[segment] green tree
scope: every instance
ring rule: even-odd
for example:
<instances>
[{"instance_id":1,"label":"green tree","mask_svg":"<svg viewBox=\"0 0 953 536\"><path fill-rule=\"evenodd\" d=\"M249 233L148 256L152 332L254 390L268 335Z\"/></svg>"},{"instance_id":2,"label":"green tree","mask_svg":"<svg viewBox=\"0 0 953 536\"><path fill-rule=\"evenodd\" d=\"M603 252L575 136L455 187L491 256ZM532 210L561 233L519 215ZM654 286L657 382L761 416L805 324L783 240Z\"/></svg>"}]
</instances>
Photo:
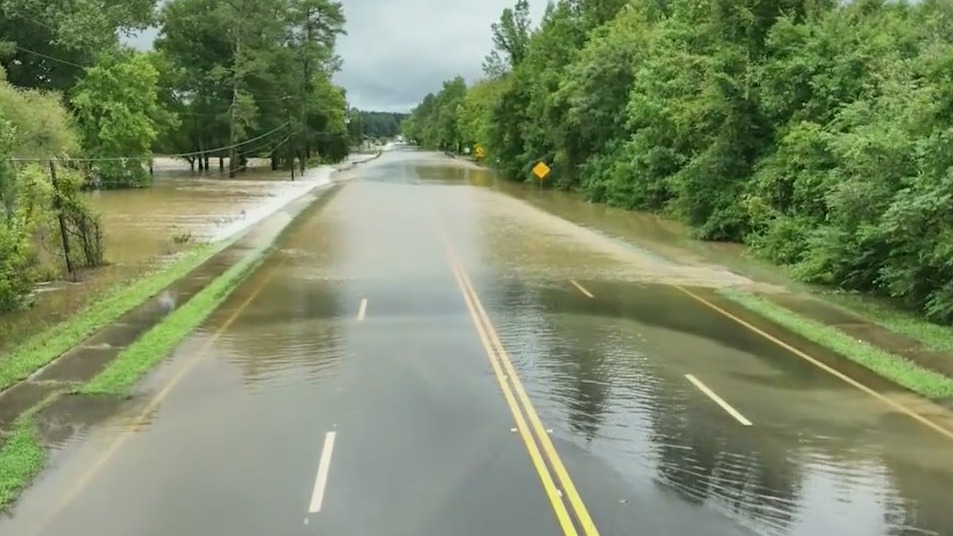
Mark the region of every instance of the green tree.
<instances>
[{"instance_id":1,"label":"green tree","mask_svg":"<svg viewBox=\"0 0 953 536\"><path fill-rule=\"evenodd\" d=\"M68 0L1 0L0 5L0 62L7 71L9 81L16 86L68 91L82 75L84 66L92 64L97 55L116 48L120 34L143 29L154 21L155 0L106 0L102 2L79 2Z\"/></svg>"},{"instance_id":2,"label":"green tree","mask_svg":"<svg viewBox=\"0 0 953 536\"><path fill-rule=\"evenodd\" d=\"M553 165L553 185L583 191L590 199L629 208L664 212L687 222L701 239L745 241L760 255L789 267L804 280L891 296L941 323L953 320L953 270L947 266L953 242L953 224L947 206L953 195L947 171L953 167L953 59L953 5L942 0L916 2L805 0L558 0L550 5L538 28L531 30L525 1L507 9L491 28L493 47L484 65L488 78L467 89L449 80L438 93L426 95L402 126L405 136L433 149L480 143L505 175L523 181L537 159Z\"/></svg>"},{"instance_id":3,"label":"green tree","mask_svg":"<svg viewBox=\"0 0 953 536\"><path fill-rule=\"evenodd\" d=\"M529 41L531 23L529 13L529 4L527 0L517 0L515 7L504 9L499 21L491 26L491 31L494 48L486 58L483 65L484 72L491 77L499 77L515 68L526 57Z\"/></svg>"},{"instance_id":4,"label":"green tree","mask_svg":"<svg viewBox=\"0 0 953 536\"><path fill-rule=\"evenodd\" d=\"M0 68L0 310L9 310L19 306L41 273L39 247L56 252L63 241L59 226L54 224L57 217L62 217L67 231L67 240L73 241L75 237L84 237L90 251L102 252L100 233L82 234L77 222L94 231L99 229L98 219L82 202L74 186L79 184L79 177L63 171L61 179L55 186L46 172L48 158L74 156L79 150L78 136L74 131L72 121L58 94L18 89L3 80L3 72ZM101 261L101 257L90 258L83 255L76 259L83 264L91 265ZM54 211L54 199L62 201ZM26 160L17 163L14 158Z\"/></svg>"},{"instance_id":5,"label":"green tree","mask_svg":"<svg viewBox=\"0 0 953 536\"><path fill-rule=\"evenodd\" d=\"M104 187L129 186L140 186L148 183L148 176L143 165L151 154L151 149L158 136L158 123L168 121L159 105L156 89L159 72L145 55L131 52L103 55L96 66L88 68L83 78L77 83L72 100L86 153L92 160L90 171L95 179Z\"/></svg>"}]
</instances>

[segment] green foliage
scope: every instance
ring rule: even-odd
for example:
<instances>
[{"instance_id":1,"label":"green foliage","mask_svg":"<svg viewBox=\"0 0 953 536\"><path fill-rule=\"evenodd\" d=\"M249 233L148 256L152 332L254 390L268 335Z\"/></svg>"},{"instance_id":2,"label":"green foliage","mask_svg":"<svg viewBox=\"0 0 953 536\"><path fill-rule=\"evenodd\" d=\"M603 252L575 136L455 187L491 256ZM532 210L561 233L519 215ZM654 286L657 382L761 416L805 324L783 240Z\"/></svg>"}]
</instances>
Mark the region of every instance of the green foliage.
<instances>
[{"instance_id":1,"label":"green foliage","mask_svg":"<svg viewBox=\"0 0 953 536\"><path fill-rule=\"evenodd\" d=\"M831 0L557 0L535 28L530 25L525 1L519 0L491 29L494 47L483 66L487 77L461 93L461 80L447 81L438 93L427 95L403 124L404 134L429 148L455 149L479 144L497 167L517 180L527 180L531 166L542 159L554 169L548 185L579 191L590 199L626 208L665 212L690 224L699 238L747 242L759 255L789 267L804 280L895 297L937 322L953 322L953 217L947 207L953 198L953 151L953 7L939 0L910 3L872 0L844 3Z\"/></svg>"},{"instance_id":2,"label":"green foliage","mask_svg":"<svg viewBox=\"0 0 953 536\"><path fill-rule=\"evenodd\" d=\"M460 150L464 143L458 118L459 113L467 93L466 83L462 77L457 77L452 80L444 82L442 90L436 95L428 95L421 104L412 113L415 117L413 122L405 123L403 129L405 136L412 140L416 140L423 146L432 148Z\"/></svg>"},{"instance_id":3,"label":"green foliage","mask_svg":"<svg viewBox=\"0 0 953 536\"><path fill-rule=\"evenodd\" d=\"M77 150L76 138L68 114L55 94L48 94L33 90L19 90L4 82L0 82L0 312L18 308L32 289L41 270L37 253L39 244L51 240L55 214L52 204L54 188L42 166L35 162L19 163L13 158L32 158L41 155L62 155ZM72 205L74 214L80 217L92 217L88 210L78 205ZM62 196L67 205L77 198L75 190ZM58 244L53 242L50 249L55 251Z\"/></svg>"},{"instance_id":4,"label":"green foliage","mask_svg":"<svg viewBox=\"0 0 953 536\"><path fill-rule=\"evenodd\" d=\"M353 110L351 116L351 124L357 123L358 128L353 130L360 136L378 139L391 138L401 133L401 124L406 118L408 114L398 113L373 111Z\"/></svg>"},{"instance_id":5,"label":"green foliage","mask_svg":"<svg viewBox=\"0 0 953 536\"><path fill-rule=\"evenodd\" d=\"M175 90L169 98L170 105L183 118L181 128L165 129L161 137L161 149L175 153L195 152L197 157L188 159L201 167L208 156L232 157L271 156L276 164L296 158L302 163L313 156L344 158L348 145L343 90L331 82L332 75L339 69L341 61L334 51L337 36L343 34L344 14L340 2L325 0L243 0L227 3L210 0L174 0L164 5L160 14L161 32L155 44L164 65L163 76L174 84ZM230 145L240 146L234 151L212 151ZM253 143L244 144L244 140L257 139L272 131L276 132Z\"/></svg>"},{"instance_id":6,"label":"green foliage","mask_svg":"<svg viewBox=\"0 0 953 536\"><path fill-rule=\"evenodd\" d=\"M157 125L163 113L159 105L155 87L160 74L149 58L141 54L125 53L120 55L104 55L94 67L89 67L74 89L72 103L82 135L85 153L94 159L90 170L95 180L105 187L146 185L149 178L142 163L150 156L152 146L158 135ZM127 158L115 158L120 155Z\"/></svg>"},{"instance_id":7,"label":"green foliage","mask_svg":"<svg viewBox=\"0 0 953 536\"><path fill-rule=\"evenodd\" d=\"M0 63L8 71L8 80L15 86L48 90L69 91L83 73L83 66L90 65L99 54L116 48L120 34L145 28L152 23L155 0L105 0L97 2L66 0L1 0L0 5Z\"/></svg>"}]
</instances>

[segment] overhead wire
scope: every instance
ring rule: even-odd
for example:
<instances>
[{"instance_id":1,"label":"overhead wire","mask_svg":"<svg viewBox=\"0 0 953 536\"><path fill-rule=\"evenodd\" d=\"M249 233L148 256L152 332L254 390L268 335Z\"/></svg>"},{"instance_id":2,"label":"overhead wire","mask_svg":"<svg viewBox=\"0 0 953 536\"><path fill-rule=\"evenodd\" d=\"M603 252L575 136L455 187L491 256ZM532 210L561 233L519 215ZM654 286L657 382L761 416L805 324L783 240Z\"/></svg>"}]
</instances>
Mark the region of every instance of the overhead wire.
<instances>
[{"instance_id":1,"label":"overhead wire","mask_svg":"<svg viewBox=\"0 0 953 536\"><path fill-rule=\"evenodd\" d=\"M82 65L69 60L59 58L23 47L15 43L11 43L12 47L17 50L53 61L81 69L92 67L91 65ZM293 96L287 95L280 95L269 93L264 93L255 97L256 103L274 103L290 99ZM202 99L211 100L216 100L220 102L230 103L231 99L206 94L202 95ZM180 88L156 84L156 88L165 90L170 92L181 91ZM195 114L198 115L218 115L216 114Z\"/></svg>"},{"instance_id":2,"label":"overhead wire","mask_svg":"<svg viewBox=\"0 0 953 536\"><path fill-rule=\"evenodd\" d=\"M242 142L226 146L191 152L179 153L161 156L171 158L184 158L226 151L252 143L262 139L276 132L289 125L290 121L286 121L282 125L263 134ZM156 156L145 156L137 155L135 156L101 157L73 158L59 158L13 157L8 159L16 162L49 161L65 161L86 162L109 161L142 160L150 160Z\"/></svg>"},{"instance_id":3,"label":"overhead wire","mask_svg":"<svg viewBox=\"0 0 953 536\"><path fill-rule=\"evenodd\" d=\"M236 148L242 147L265 138L289 125L290 121L286 122L272 130L256 137L236 144L199 151L187 152L161 156L169 158L186 158L206 155L230 150ZM118 156L114 157L68 158L38 158L16 157L7 159L19 162L44 161L64 161L85 162L139 160L149 160L155 156ZM12 43L12 47L17 50L63 64L82 69L91 67L43 53ZM279 96L272 94L265 94L266 98L262 98L260 93L254 97L257 103L262 103L286 101L294 97L290 95ZM207 113L187 111L184 115L195 116L221 117L223 113ZM212 95L201 95L202 100L216 100L231 104L232 100ZM181 89L156 84L157 88L169 91L172 97L176 99L175 92ZM275 148L282 146L295 134L302 130L298 129L287 135ZM39 24L52 30L53 28L46 24L31 18L20 16L19 18Z\"/></svg>"}]
</instances>

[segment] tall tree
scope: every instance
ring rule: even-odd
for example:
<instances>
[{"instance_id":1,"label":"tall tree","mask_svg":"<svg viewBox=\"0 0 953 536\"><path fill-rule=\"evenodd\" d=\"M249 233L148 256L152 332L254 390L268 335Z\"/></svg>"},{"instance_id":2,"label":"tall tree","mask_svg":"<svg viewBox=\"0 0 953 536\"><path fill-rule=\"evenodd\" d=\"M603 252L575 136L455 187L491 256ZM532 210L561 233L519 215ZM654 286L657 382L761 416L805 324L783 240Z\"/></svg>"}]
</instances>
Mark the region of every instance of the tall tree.
<instances>
[{"instance_id":1,"label":"tall tree","mask_svg":"<svg viewBox=\"0 0 953 536\"><path fill-rule=\"evenodd\" d=\"M529 12L529 5L528 0L518 0L513 8L505 8L497 23L492 23L491 32L494 47L484 61L483 70L489 77L499 77L513 69L525 58L529 43L531 22Z\"/></svg>"}]
</instances>

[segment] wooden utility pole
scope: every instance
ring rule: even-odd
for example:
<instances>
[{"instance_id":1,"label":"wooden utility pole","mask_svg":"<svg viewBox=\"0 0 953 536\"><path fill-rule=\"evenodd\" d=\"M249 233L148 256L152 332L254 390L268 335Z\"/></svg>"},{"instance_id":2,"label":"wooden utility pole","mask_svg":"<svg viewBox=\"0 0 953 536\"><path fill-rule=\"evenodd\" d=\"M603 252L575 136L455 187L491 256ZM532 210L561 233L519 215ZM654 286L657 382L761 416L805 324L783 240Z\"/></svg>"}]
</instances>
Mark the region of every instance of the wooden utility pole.
<instances>
[{"instance_id":1,"label":"wooden utility pole","mask_svg":"<svg viewBox=\"0 0 953 536\"><path fill-rule=\"evenodd\" d=\"M291 124L292 117L290 101L291 97L286 95L284 98L287 115L287 124L289 132L289 136L287 140L289 147L295 147L292 141ZM295 159L296 151L289 151L291 155L291 179L293 183L295 180ZM274 150L278 151L280 149L280 145Z\"/></svg>"},{"instance_id":2,"label":"wooden utility pole","mask_svg":"<svg viewBox=\"0 0 953 536\"><path fill-rule=\"evenodd\" d=\"M234 178L236 173L238 156L236 122L239 97L239 75L238 71L241 58L241 28L236 28L236 34L234 54L233 77L233 96L230 108L230 147L229 178Z\"/></svg>"},{"instance_id":3,"label":"wooden utility pole","mask_svg":"<svg viewBox=\"0 0 953 536\"><path fill-rule=\"evenodd\" d=\"M53 190L53 207L57 214L58 221L62 239L62 245L67 269L70 276L74 275L74 269L71 258L71 253L65 218L63 211L63 206L59 184L57 178L55 165L53 160L49 160L49 165Z\"/></svg>"}]
</instances>

